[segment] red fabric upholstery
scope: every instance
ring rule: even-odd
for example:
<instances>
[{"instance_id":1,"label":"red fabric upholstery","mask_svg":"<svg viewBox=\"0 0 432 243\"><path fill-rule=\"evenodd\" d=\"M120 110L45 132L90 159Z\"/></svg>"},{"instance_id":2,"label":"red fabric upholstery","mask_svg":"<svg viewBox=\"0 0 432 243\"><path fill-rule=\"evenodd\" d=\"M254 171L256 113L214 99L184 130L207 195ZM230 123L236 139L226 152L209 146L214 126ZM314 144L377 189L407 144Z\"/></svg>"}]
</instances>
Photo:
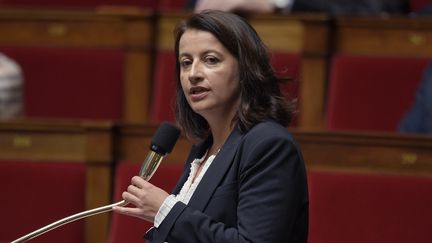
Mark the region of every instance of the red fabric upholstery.
<instances>
[{"instance_id":1,"label":"red fabric upholstery","mask_svg":"<svg viewBox=\"0 0 432 243\"><path fill-rule=\"evenodd\" d=\"M151 114L151 120L154 122L171 121L175 120L174 112L175 108L175 91L176 87L175 74L175 57L173 51L159 51L156 56L156 60L154 81ZM291 82L281 85L282 90L286 96L290 99L298 98L298 80L300 69L300 55L294 54L276 53L272 55L272 64L278 74L284 77L289 77L293 79ZM297 118L293 120L293 126L295 126Z\"/></svg>"},{"instance_id":2,"label":"red fabric upholstery","mask_svg":"<svg viewBox=\"0 0 432 243\"><path fill-rule=\"evenodd\" d=\"M309 243L365 243L424 242L432 242L432 235L430 231L432 214L432 177L395 176L371 174L360 174L312 171L308 173L310 200L310 218Z\"/></svg>"},{"instance_id":3,"label":"red fabric upholstery","mask_svg":"<svg viewBox=\"0 0 432 243\"><path fill-rule=\"evenodd\" d=\"M432 4L432 0L409 0L410 9L412 12L416 12L420 11L428 5Z\"/></svg>"},{"instance_id":4,"label":"red fabric upholstery","mask_svg":"<svg viewBox=\"0 0 432 243\"><path fill-rule=\"evenodd\" d=\"M85 163L80 163L52 162L48 163L44 162L24 161L0 161L0 190L2 194L0 202L1 213L0 228L0 242L9 242L63 218L85 210ZM84 221L80 220L53 230L34 239L34 242L58 242L69 243L84 242Z\"/></svg>"},{"instance_id":5,"label":"red fabric upholstery","mask_svg":"<svg viewBox=\"0 0 432 243\"><path fill-rule=\"evenodd\" d=\"M338 55L333 58L331 65L330 81L329 85L327 113L327 128L332 129L391 131L396 131L399 122L414 100L417 85L421 79L424 69L428 63L428 59L418 58L384 57L348 56Z\"/></svg>"},{"instance_id":6,"label":"red fabric upholstery","mask_svg":"<svg viewBox=\"0 0 432 243\"><path fill-rule=\"evenodd\" d=\"M185 9L187 0L160 0L156 2L158 2L158 6L159 10L178 10Z\"/></svg>"},{"instance_id":7,"label":"red fabric upholstery","mask_svg":"<svg viewBox=\"0 0 432 243\"><path fill-rule=\"evenodd\" d=\"M122 118L123 96L123 71L124 57L121 51L98 49L75 49L47 48L1 47L0 51L14 59L21 65L24 76L26 116L31 117L56 118L112 119L117 120Z\"/></svg>"},{"instance_id":8,"label":"red fabric upholstery","mask_svg":"<svg viewBox=\"0 0 432 243\"><path fill-rule=\"evenodd\" d=\"M143 237L145 233L153 224L140 219L114 213L113 214L111 220L109 243L118 243L122 242L135 243L133 242L140 243L144 242ZM183 170L183 165L177 164L166 164L162 163L150 181L153 184L169 192L174 188ZM122 200L121 196L122 192L126 190L130 183L131 178L139 173L141 164L131 163L119 163L119 164L116 170L115 180L114 197L115 203Z\"/></svg>"},{"instance_id":9,"label":"red fabric upholstery","mask_svg":"<svg viewBox=\"0 0 432 243\"><path fill-rule=\"evenodd\" d=\"M152 96L151 109L151 113L150 118L152 122L173 121L175 120L174 111L176 82L175 79L175 54L171 51L158 51L156 55L156 61L154 73L153 92Z\"/></svg>"}]
</instances>

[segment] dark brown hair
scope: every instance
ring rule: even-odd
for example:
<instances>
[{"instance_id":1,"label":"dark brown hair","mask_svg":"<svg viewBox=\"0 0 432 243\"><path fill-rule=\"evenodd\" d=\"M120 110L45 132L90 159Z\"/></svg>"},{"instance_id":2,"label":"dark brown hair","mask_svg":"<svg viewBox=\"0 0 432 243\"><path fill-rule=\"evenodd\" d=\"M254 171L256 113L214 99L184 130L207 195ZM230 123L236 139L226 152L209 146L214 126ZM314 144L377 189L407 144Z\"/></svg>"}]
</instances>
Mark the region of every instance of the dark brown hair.
<instances>
[{"instance_id":1,"label":"dark brown hair","mask_svg":"<svg viewBox=\"0 0 432 243\"><path fill-rule=\"evenodd\" d=\"M176 77L177 83L176 96L176 117L179 124L185 131L187 135L202 139L209 135L209 126L206 120L201 116L192 110L187 101L182 89L180 79L179 46L180 39L186 30L190 29L194 29L208 32L214 35L223 45L237 60L239 64L240 93L241 97L239 109L232 122L237 125L242 132L247 132L255 125L260 122L267 119L272 119L285 126L289 124L292 114L291 105L282 94L279 87L279 80L270 64L269 55L264 44L252 26L239 16L231 13L215 10L208 10L193 15L178 25L175 30Z\"/></svg>"}]
</instances>

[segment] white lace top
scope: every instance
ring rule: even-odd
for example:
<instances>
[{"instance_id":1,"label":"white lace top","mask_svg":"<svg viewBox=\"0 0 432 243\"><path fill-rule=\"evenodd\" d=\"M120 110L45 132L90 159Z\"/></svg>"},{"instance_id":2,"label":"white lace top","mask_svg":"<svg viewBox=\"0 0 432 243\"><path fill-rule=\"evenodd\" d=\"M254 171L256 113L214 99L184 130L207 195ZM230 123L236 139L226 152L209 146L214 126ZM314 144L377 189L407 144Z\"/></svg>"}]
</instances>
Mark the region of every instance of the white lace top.
<instances>
[{"instance_id":1,"label":"white lace top","mask_svg":"<svg viewBox=\"0 0 432 243\"><path fill-rule=\"evenodd\" d=\"M180 191L178 195L171 195L166 198L155 217L154 223L154 227L158 227L162 222L166 216L178 201L188 204L192 196L200 182L202 178L213 161L217 153L213 155L209 156L201 171L196 177L193 182L193 179L198 171L199 166L203 163L207 155L207 151L206 154L201 158L197 158L191 163L191 167L189 175L187 180L184 184Z\"/></svg>"}]
</instances>

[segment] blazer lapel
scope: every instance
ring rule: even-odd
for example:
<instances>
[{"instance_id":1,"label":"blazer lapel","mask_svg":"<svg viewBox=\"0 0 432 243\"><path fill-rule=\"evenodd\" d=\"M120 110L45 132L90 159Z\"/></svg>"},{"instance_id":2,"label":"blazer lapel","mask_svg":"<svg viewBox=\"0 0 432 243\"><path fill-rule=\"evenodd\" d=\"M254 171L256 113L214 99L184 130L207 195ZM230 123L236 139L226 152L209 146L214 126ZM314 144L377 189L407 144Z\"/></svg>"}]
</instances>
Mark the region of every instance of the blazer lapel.
<instances>
[{"instance_id":1,"label":"blazer lapel","mask_svg":"<svg viewBox=\"0 0 432 243\"><path fill-rule=\"evenodd\" d=\"M240 140L242 136L238 130L234 129L221 149L208 169L205 175L202 179L195 191L188 205L198 210L203 211L217 187L232 163Z\"/></svg>"}]
</instances>

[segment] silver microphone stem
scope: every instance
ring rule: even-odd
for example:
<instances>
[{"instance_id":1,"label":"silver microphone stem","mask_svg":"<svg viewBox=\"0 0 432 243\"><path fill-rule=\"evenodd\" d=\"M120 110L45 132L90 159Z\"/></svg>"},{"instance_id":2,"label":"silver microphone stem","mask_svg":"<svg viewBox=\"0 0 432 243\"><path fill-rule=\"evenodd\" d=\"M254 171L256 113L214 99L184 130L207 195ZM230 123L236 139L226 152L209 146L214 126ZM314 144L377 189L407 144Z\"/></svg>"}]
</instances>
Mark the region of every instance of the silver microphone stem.
<instances>
[{"instance_id":1,"label":"silver microphone stem","mask_svg":"<svg viewBox=\"0 0 432 243\"><path fill-rule=\"evenodd\" d=\"M102 213L111 211L114 206L125 206L129 203L124 200L113 204L100 207L82 212L69 216L45 226L41 228L19 238L10 243L18 243L25 242L41 235L61 226L75 221L84 218ZM164 156L157 153L151 150L145 159L138 175L148 181L150 180L159 166Z\"/></svg>"},{"instance_id":2,"label":"silver microphone stem","mask_svg":"<svg viewBox=\"0 0 432 243\"><path fill-rule=\"evenodd\" d=\"M155 152L151 150L149 154L147 156L140 170L139 175L139 176L143 178L147 181L149 181L159 166L164 156Z\"/></svg>"}]
</instances>

